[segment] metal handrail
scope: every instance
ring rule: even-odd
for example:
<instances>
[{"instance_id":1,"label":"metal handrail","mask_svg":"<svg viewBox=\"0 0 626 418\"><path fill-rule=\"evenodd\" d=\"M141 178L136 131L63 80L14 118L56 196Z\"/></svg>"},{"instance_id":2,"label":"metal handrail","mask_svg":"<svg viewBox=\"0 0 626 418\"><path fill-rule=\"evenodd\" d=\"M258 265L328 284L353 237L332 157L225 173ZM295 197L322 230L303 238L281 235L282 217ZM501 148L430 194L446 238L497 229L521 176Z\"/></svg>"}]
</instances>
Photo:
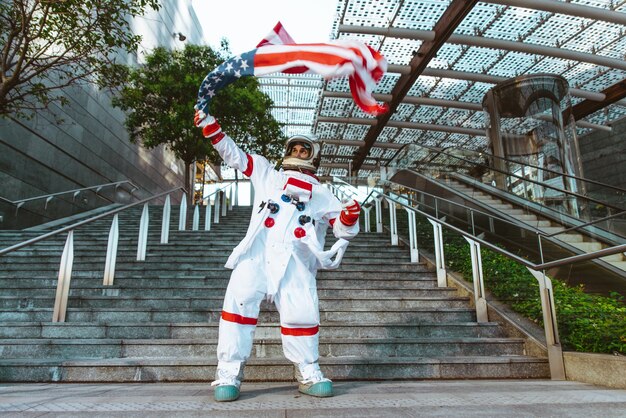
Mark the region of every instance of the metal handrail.
<instances>
[{"instance_id":1,"label":"metal handrail","mask_svg":"<svg viewBox=\"0 0 626 418\"><path fill-rule=\"evenodd\" d=\"M615 214L576 225L549 234L542 230L526 224L524 223L512 223L517 226L523 225L527 228L534 229L535 232L547 238L553 238L563 234L577 231L589 226L624 215L626 211L621 211ZM443 198L432 195L422 191L417 190L408 186L402 186L404 187L432 197L440 199L450 204L455 204L459 206L463 206ZM523 205L531 209L531 211L540 212L545 216L545 212L532 207L537 202L521 203L513 202L514 204ZM432 179L412 169L406 169L415 175L427 180L432 181ZM471 183L474 187L483 188L490 187L477 181L475 183ZM593 231L586 231L589 236L593 237L594 233ZM450 187L451 191L458 194L459 192ZM497 218L502 221L510 223L510 222L502 218ZM484 214L486 213L471 209L476 212ZM469 183L471 180L464 180ZM445 184L439 187L446 187ZM546 209L550 209L549 207L545 207ZM494 216L488 214L486 216Z\"/></svg>"},{"instance_id":2,"label":"metal handrail","mask_svg":"<svg viewBox=\"0 0 626 418\"><path fill-rule=\"evenodd\" d=\"M608 188L613 189L620 192L626 193L626 190L616 186L600 182L596 180L580 177L575 175L569 174L564 173L547 168L536 166L532 164L524 163L517 161L504 157L496 156L492 154L483 153L484 156L501 160L515 164L522 165L528 167L537 169L546 172L560 176L570 178L592 184ZM477 153L477 151L464 149L460 150L467 151ZM453 147L448 147L443 150L451 148L456 149L460 149ZM474 163L479 165L484 166L484 164ZM431 148L431 147L420 145L424 147Z\"/></svg>"},{"instance_id":3,"label":"metal handrail","mask_svg":"<svg viewBox=\"0 0 626 418\"><path fill-rule=\"evenodd\" d=\"M2 256L16 250L41 241L46 239L77 228L108 216L116 214L132 207L147 203L147 202L152 200L174 192L180 190L186 193L186 189L182 187L179 187L148 197L137 202L131 203L120 208L116 208L88 219L77 222L68 226L63 227L59 229L27 240L22 242L0 250L0 256Z\"/></svg>"},{"instance_id":4,"label":"metal handrail","mask_svg":"<svg viewBox=\"0 0 626 418\"><path fill-rule=\"evenodd\" d=\"M165 192L159 193L144 199L73 224L0 250L0 256L63 233L68 232L61 258L52 318L52 322L64 322L66 317L72 271L74 260L74 230L77 228L109 216L114 215L108 240L103 285L112 285L114 276L116 258L119 239L118 213L138 205L144 204L140 222L137 255L137 261L145 260L148 231L148 201L167 195L164 207L164 215L162 228L168 227L169 219L169 194L178 190L185 192L185 188L179 187ZM184 208L185 193L180 207Z\"/></svg>"},{"instance_id":5,"label":"metal handrail","mask_svg":"<svg viewBox=\"0 0 626 418\"><path fill-rule=\"evenodd\" d=\"M465 231L447 223L443 220L422 211L378 190L373 189L362 204L366 204L370 198L386 198L388 202L397 204L404 208L408 213L419 213L427 218L433 227L435 246L435 268L437 275L437 283L439 287L446 286L447 280L447 275L445 267L442 235L441 231L443 226L463 236L470 246L474 292L473 294L477 320L479 322L488 321L487 299L485 295L480 246L483 245L497 253L502 255L527 267L530 272L537 281L539 286L539 297L541 302L547 353L552 379L559 380L565 380L565 368L559 336L553 290L551 279L544 274L547 269L615 254L626 250L626 244L616 246L586 254L578 255L549 262L543 262L543 255L541 264L536 264L509 252ZM415 223L409 222L409 237L412 255L412 262L417 260L417 245L415 241ZM390 229L393 244L397 246L397 228L395 224L395 217L390 213ZM348 183L341 181L350 187L355 187ZM396 236L395 244L394 243L394 228ZM381 207L377 204L377 213Z\"/></svg>"},{"instance_id":6,"label":"metal handrail","mask_svg":"<svg viewBox=\"0 0 626 418\"><path fill-rule=\"evenodd\" d=\"M399 200L391 196L385 194L377 190L372 190L372 193L376 193L381 196L391 200L405 208L419 213L429 219L435 221L460 234L465 237L469 238L499 253L515 260L519 262L525 266L534 270L544 270L570 264L581 261L585 261L619 253L626 251L626 244L619 245L599 250L589 253L568 257L562 259L544 263L536 264L523 258L511 253L480 238L470 234L465 231L447 223L445 221L435 217L416 208L405 204Z\"/></svg>"},{"instance_id":7,"label":"metal handrail","mask_svg":"<svg viewBox=\"0 0 626 418\"><path fill-rule=\"evenodd\" d=\"M229 188L231 188L231 194L233 184L237 184L239 180L231 180L226 185L199 199L199 203L208 199L213 195L217 195ZM211 221L210 223L212 207L211 209L210 199L208 200L205 211L205 222L204 231L210 231L211 227ZM199 228L200 215L199 214L198 206L196 203L193 214L192 230L198 230ZM215 204L214 223L219 223L220 206L221 204L218 196L215 197ZM224 198L223 205L221 206L222 216L226 216L226 206L225 193L222 198ZM233 203L231 198L230 205L231 210Z\"/></svg>"},{"instance_id":8,"label":"metal handrail","mask_svg":"<svg viewBox=\"0 0 626 418\"><path fill-rule=\"evenodd\" d=\"M533 233L534 234L550 237L545 231L530 225L515 223L503 218L479 210L467 208L466 206L450 200L425 192L416 189L408 186L402 186L405 188L419 193L424 196L427 196L441 202L461 208L480 215L483 215L489 218L494 218L502 222L518 228L521 230L525 230ZM353 187L350 183L344 181L340 178L334 177L334 180L347 185ZM368 196L363 202L364 205L374 191L380 193L373 189ZM427 206L435 209L432 206Z\"/></svg>"},{"instance_id":9,"label":"metal handrail","mask_svg":"<svg viewBox=\"0 0 626 418\"><path fill-rule=\"evenodd\" d=\"M237 180L230 180L227 185L224 186L205 196L200 199L199 200L199 201L203 201L217 193L227 188L232 186L233 183L237 183Z\"/></svg>"},{"instance_id":10,"label":"metal handrail","mask_svg":"<svg viewBox=\"0 0 626 418\"><path fill-rule=\"evenodd\" d=\"M559 188L551 185L544 182L540 182L535 180L526 178L510 172L493 167L478 163L467 160L463 158L452 155L446 154L459 160L471 163L477 165L490 168L490 170L495 171L508 176L516 178L523 181L538 185L542 187L546 188L574 197L584 200L603 205L610 208L620 210L624 210L624 209L596 199L574 192L564 189ZM563 177L567 177L567 175L561 173Z\"/></svg>"},{"instance_id":11,"label":"metal handrail","mask_svg":"<svg viewBox=\"0 0 626 418\"><path fill-rule=\"evenodd\" d=\"M127 183L133 186L133 188L130 192L131 195L132 193L139 188L129 180L121 181L92 186L84 188L74 189L66 191L37 196L25 199L22 199L13 201L4 197L0 197L0 200L10 203L19 207L23 205L24 203L41 199L47 199L48 201L57 196L73 193L75 198L81 191L84 191L96 189L96 193L99 193L102 188L110 186L114 186L118 187L122 184Z\"/></svg>"},{"instance_id":12,"label":"metal handrail","mask_svg":"<svg viewBox=\"0 0 626 418\"><path fill-rule=\"evenodd\" d=\"M486 167L490 170L516 178L520 180L534 184L574 197L591 202L603 205L610 208L622 211L624 209L596 199L574 192L556 187L549 184L526 178L510 172L493 167L474 161L469 160L452 154L446 153L445 151L422 145L412 144L405 144L386 165L388 168L395 157L404 149L409 146L416 146L437 152L439 154L454 158L461 161L467 162L476 166ZM557 174L563 177L573 178L582 181L588 182L617 190L626 193L626 191L619 188L601 183L596 181L592 181L582 178L567 174L549 170L550 172ZM531 166L527 164L510 160L506 160L519 165ZM438 156L435 156L427 162L423 162L426 164ZM476 151L462 149L463 151L474 152ZM535 167L544 170L548 170L543 168ZM493 156L489 154L484 154L487 156ZM404 169L410 169L408 166Z\"/></svg>"},{"instance_id":13,"label":"metal handrail","mask_svg":"<svg viewBox=\"0 0 626 418\"><path fill-rule=\"evenodd\" d=\"M546 237L553 237L565 233L575 231L582 228L601 222L625 215L626 211L622 211L622 212L608 216L598 219L579 225L574 226L554 233L546 235Z\"/></svg>"},{"instance_id":14,"label":"metal handrail","mask_svg":"<svg viewBox=\"0 0 626 418\"><path fill-rule=\"evenodd\" d=\"M397 155L401 153L403 149L409 146L417 146L442 154L454 157L481 166L496 170L496 169L487 165L474 161L462 159L462 158L446 152L449 149L457 149L465 152L481 154L486 157L499 159L508 162L534 168L560 176L569 178L612 189L625 193L626 193L626 189L604 183L598 181L560 172L554 170L516 161L505 157L502 157L463 148L449 147L441 149L421 144L406 144L399 148L386 165L388 167L390 163L394 160ZM504 172L502 173L509 174L508 172ZM434 155L433 159L437 157Z\"/></svg>"}]
</instances>

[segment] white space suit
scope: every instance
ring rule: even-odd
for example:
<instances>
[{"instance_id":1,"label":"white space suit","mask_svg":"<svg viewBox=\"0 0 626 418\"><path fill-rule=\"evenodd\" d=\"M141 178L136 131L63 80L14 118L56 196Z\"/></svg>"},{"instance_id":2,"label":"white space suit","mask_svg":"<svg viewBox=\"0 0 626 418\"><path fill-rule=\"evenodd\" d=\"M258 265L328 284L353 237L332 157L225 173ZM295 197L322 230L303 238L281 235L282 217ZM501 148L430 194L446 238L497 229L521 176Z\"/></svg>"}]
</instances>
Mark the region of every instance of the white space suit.
<instances>
[{"instance_id":1,"label":"white space suit","mask_svg":"<svg viewBox=\"0 0 626 418\"><path fill-rule=\"evenodd\" d=\"M245 237L229 257L225 267L234 269L226 292L219 328L218 369L215 385L239 385L243 375L243 366L251 352L253 336L262 300L266 297L273 300L280 315L281 337L285 356L298 366L296 373L300 382L313 381L321 376L318 365L319 311L315 276L317 269L329 265L329 253L322 252L327 228L331 226L335 237L339 239L338 250L345 249L348 240L359 232L358 222L347 226L340 215L342 207L337 198L312 175L293 170L276 170L265 157L244 153L229 136L220 135L214 146L226 163L249 177L255 192L251 221Z\"/></svg>"}]
</instances>

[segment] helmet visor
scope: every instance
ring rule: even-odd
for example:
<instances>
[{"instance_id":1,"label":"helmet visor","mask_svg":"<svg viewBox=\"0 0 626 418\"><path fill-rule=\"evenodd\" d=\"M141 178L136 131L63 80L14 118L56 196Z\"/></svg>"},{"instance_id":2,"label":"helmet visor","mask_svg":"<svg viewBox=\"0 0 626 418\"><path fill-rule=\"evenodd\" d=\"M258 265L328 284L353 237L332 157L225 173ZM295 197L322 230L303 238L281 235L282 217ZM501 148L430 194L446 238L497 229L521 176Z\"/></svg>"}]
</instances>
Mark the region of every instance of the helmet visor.
<instances>
[{"instance_id":1,"label":"helmet visor","mask_svg":"<svg viewBox=\"0 0 626 418\"><path fill-rule=\"evenodd\" d=\"M294 141L289 144L287 148L285 153L285 157L290 157L299 159L304 160L308 160L312 155L312 148L311 144L303 141Z\"/></svg>"}]
</instances>

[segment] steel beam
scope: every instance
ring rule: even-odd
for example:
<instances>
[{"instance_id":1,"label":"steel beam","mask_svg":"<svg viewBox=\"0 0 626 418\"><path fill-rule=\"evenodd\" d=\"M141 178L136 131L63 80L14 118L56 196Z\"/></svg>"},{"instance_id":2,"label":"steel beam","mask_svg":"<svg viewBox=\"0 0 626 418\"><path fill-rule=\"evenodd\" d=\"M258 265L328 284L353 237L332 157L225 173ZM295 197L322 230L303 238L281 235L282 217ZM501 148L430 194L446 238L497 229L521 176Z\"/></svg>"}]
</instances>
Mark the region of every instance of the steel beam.
<instances>
[{"instance_id":1,"label":"steel beam","mask_svg":"<svg viewBox=\"0 0 626 418\"><path fill-rule=\"evenodd\" d=\"M401 76L391 92L393 99L388 103L390 111L377 117L378 123L369 130L365 137L365 145L357 154L352 168L354 172L358 172L376 140L397 108L428 64L453 33L457 27L478 2L478 0L453 0L435 25L434 30L435 35L433 40L423 42L410 62L411 74Z\"/></svg>"},{"instance_id":2,"label":"steel beam","mask_svg":"<svg viewBox=\"0 0 626 418\"><path fill-rule=\"evenodd\" d=\"M511 41L472 35L458 35L451 34L445 39L448 43L497 49L509 51L524 52L530 54L547 56L590 63L611 68L626 70L626 61L619 59L613 58L556 47L553 47L523 42ZM339 25L339 32L375 35L405 39L419 40L423 41L421 49L425 45L435 42L430 40L432 36L431 32L437 35L438 31L436 26L434 31L412 30L393 28L363 26L343 25Z\"/></svg>"},{"instance_id":3,"label":"steel beam","mask_svg":"<svg viewBox=\"0 0 626 418\"><path fill-rule=\"evenodd\" d=\"M622 99L626 98L626 79L625 79L609 87L602 91L605 96L604 100L599 102L595 101L587 100L580 102L572 107L572 113L575 120L581 119L595 112L621 100Z\"/></svg>"},{"instance_id":4,"label":"steel beam","mask_svg":"<svg viewBox=\"0 0 626 418\"><path fill-rule=\"evenodd\" d=\"M598 7L594 7L553 0L483 0L484 2L544 11L574 16L587 18L600 21L604 21L624 25L626 25L626 14Z\"/></svg>"}]
</instances>

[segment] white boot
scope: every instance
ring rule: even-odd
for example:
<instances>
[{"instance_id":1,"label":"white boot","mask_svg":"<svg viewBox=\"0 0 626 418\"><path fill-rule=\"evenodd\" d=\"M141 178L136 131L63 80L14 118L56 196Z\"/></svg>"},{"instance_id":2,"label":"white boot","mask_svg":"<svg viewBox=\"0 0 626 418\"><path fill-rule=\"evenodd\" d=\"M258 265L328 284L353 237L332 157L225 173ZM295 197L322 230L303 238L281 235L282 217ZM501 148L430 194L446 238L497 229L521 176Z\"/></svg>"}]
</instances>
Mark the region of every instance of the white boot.
<instances>
[{"instance_id":1,"label":"white boot","mask_svg":"<svg viewBox=\"0 0 626 418\"><path fill-rule=\"evenodd\" d=\"M243 376L244 363L233 363L219 362L216 372L216 380L211 383L211 386L216 386L214 394L215 400L219 402L226 402L238 399L240 392L240 387Z\"/></svg>"},{"instance_id":2,"label":"white boot","mask_svg":"<svg viewBox=\"0 0 626 418\"><path fill-rule=\"evenodd\" d=\"M310 364L298 364L295 368L295 373L296 379L300 382L299 389L300 392L311 396L320 397L329 397L333 396L333 385L331 380L324 377L319 367L319 363L312 363Z\"/></svg>"}]
</instances>

